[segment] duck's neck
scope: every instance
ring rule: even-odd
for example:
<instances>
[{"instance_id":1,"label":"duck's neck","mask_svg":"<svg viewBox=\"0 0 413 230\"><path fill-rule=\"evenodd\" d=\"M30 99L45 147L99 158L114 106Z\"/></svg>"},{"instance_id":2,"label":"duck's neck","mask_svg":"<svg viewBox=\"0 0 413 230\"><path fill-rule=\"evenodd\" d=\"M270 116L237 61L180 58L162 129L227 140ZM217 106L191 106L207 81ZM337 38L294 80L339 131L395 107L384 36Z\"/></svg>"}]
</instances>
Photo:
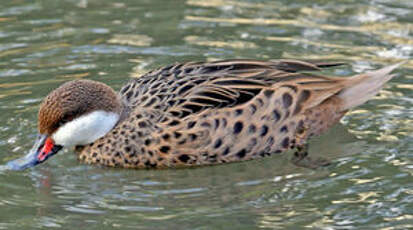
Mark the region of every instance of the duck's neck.
<instances>
[{"instance_id":1,"label":"duck's neck","mask_svg":"<svg viewBox=\"0 0 413 230\"><path fill-rule=\"evenodd\" d=\"M116 126L126 119L128 117L131 110L131 108L123 102L121 105L121 107L119 119L116 125L114 126Z\"/></svg>"}]
</instances>

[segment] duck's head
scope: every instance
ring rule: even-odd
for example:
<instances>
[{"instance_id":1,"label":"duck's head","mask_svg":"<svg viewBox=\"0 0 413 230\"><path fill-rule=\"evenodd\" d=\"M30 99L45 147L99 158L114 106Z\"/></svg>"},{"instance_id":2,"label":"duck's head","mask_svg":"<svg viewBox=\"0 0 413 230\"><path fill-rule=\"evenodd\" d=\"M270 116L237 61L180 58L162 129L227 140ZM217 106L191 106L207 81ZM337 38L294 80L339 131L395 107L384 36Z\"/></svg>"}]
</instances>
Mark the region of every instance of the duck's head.
<instances>
[{"instance_id":1,"label":"duck's head","mask_svg":"<svg viewBox=\"0 0 413 230\"><path fill-rule=\"evenodd\" d=\"M45 98L40 107L38 115L38 137L33 147L27 155L19 159L8 162L9 169L20 170L34 166L45 161L64 147L79 146L90 144L110 131L115 126L119 119L122 109L122 103L115 91L105 84L89 80L75 80L64 84L53 91Z\"/></svg>"}]
</instances>

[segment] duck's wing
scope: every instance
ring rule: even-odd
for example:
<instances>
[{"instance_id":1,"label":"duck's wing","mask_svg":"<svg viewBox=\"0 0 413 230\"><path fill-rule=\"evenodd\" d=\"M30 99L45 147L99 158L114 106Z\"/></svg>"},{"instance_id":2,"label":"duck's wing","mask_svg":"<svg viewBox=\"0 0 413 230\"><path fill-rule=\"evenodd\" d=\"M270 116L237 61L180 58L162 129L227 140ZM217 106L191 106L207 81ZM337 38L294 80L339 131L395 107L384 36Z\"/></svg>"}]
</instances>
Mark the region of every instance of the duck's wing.
<instances>
[{"instance_id":1,"label":"duck's wing","mask_svg":"<svg viewBox=\"0 0 413 230\"><path fill-rule=\"evenodd\" d=\"M254 98L262 92L269 93L274 92L284 87L290 88L294 91L298 101L307 101L301 106L307 108L317 105L327 98L335 94L343 88L343 79L316 75L308 73L303 73L299 71L319 71L321 68L340 65L342 63L314 63L292 60L261 61L249 60L228 60L206 63L188 63L183 65L171 67L168 71L175 72L175 78L177 82L181 82L177 88L173 93L173 102L166 110L178 118L183 118L189 115L200 113L206 110L234 107L246 103Z\"/></svg>"}]
</instances>

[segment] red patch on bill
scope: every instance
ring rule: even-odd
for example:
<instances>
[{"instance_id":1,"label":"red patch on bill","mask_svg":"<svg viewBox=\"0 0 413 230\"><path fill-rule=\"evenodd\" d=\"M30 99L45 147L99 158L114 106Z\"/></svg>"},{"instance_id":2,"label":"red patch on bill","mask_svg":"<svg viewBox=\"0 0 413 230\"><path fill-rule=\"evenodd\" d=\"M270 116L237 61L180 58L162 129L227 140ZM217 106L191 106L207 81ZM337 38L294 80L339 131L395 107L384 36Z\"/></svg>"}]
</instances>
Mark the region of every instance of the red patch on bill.
<instances>
[{"instance_id":1,"label":"red patch on bill","mask_svg":"<svg viewBox=\"0 0 413 230\"><path fill-rule=\"evenodd\" d=\"M52 150L54 146L54 144L51 138L47 138L43 147L41 150L40 154L38 155L38 159L41 161L45 160L46 156L50 153L51 153Z\"/></svg>"}]
</instances>

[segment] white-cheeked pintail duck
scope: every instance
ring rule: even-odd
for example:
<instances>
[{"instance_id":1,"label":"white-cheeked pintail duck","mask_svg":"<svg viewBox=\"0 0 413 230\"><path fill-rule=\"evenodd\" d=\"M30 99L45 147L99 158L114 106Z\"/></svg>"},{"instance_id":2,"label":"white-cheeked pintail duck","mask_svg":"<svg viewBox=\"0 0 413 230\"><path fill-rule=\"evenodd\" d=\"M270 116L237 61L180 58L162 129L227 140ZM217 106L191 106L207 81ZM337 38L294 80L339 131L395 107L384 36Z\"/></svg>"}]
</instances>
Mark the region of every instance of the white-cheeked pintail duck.
<instances>
[{"instance_id":1,"label":"white-cheeked pintail duck","mask_svg":"<svg viewBox=\"0 0 413 230\"><path fill-rule=\"evenodd\" d=\"M50 93L41 104L38 116L38 138L32 150L25 156L7 164L10 169L20 170L36 165L45 161L64 147L74 147L80 161L90 164L97 164L114 167L135 168L159 168L208 165L248 160L281 153L292 148L297 149L292 160L298 165L308 159L306 141L311 137L322 133L337 122L349 109L362 104L378 93L385 83L395 75L389 74L402 63L396 64L374 71L345 78L323 76L308 72L342 64L285 60L260 61L254 60L224 60L222 61L175 64L149 72L138 78L130 80L118 93L105 84L89 80L76 80L65 83Z\"/></svg>"}]
</instances>

